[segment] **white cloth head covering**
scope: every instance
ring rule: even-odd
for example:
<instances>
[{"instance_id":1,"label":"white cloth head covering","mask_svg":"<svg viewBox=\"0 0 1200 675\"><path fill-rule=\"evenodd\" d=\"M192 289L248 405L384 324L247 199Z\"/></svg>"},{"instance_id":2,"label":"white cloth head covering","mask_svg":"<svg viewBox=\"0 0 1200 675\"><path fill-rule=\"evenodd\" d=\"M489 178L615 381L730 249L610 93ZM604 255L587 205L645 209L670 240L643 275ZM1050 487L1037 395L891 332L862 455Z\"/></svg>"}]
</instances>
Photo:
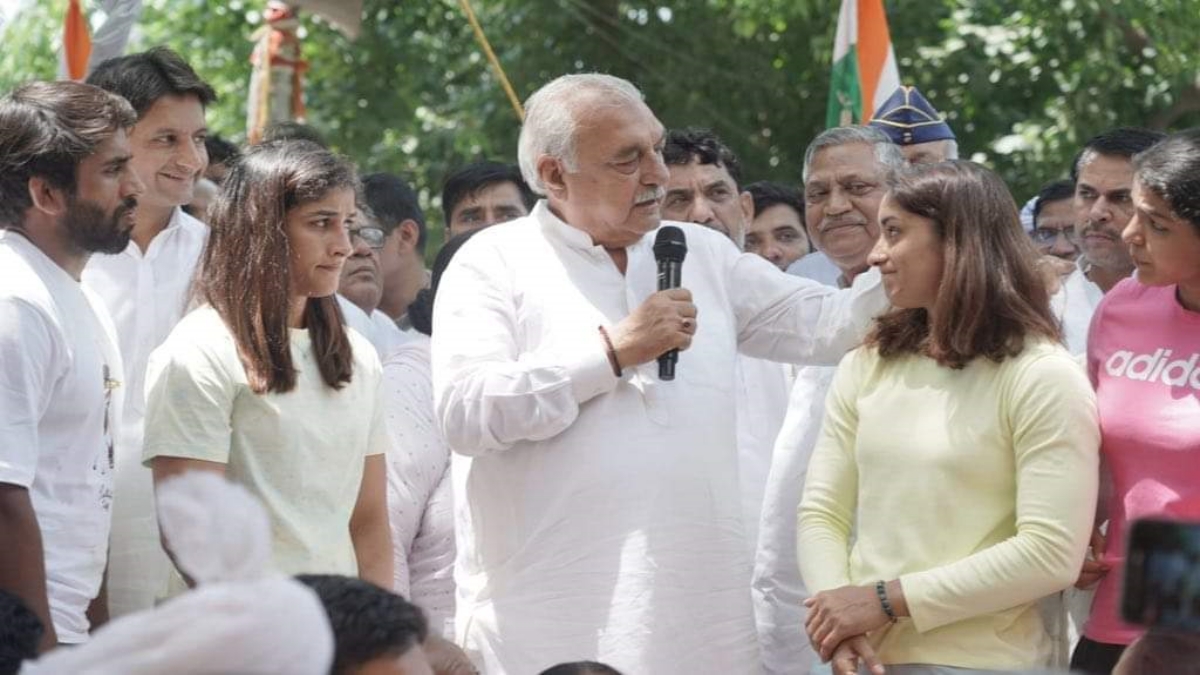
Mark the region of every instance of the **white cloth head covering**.
<instances>
[{"instance_id":1,"label":"white cloth head covering","mask_svg":"<svg viewBox=\"0 0 1200 675\"><path fill-rule=\"evenodd\" d=\"M333 634L321 601L309 588L284 576L267 573L270 555L269 523L264 509L246 490L208 472L193 472L162 482L157 493L162 531L170 544L178 566L198 583L199 587L156 608L122 617L99 629L88 643L78 647L57 649L37 661L25 663L20 675L154 675L162 673L193 675L220 673L326 675L332 662L334 650Z\"/></svg>"}]
</instances>

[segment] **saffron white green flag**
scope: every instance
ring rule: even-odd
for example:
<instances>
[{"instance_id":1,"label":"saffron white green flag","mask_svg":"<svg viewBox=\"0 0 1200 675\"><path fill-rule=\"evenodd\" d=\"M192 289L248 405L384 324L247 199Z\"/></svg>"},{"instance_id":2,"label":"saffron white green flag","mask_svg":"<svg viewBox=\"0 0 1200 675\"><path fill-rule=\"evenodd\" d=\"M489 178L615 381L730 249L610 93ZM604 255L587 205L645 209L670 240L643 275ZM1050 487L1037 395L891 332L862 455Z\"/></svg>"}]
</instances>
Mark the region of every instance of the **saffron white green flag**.
<instances>
[{"instance_id":1,"label":"saffron white green flag","mask_svg":"<svg viewBox=\"0 0 1200 675\"><path fill-rule=\"evenodd\" d=\"M882 0L842 0L833 54L833 65L827 115L827 128L861 123L870 119L877 105L885 100L901 84Z\"/></svg>"}]
</instances>

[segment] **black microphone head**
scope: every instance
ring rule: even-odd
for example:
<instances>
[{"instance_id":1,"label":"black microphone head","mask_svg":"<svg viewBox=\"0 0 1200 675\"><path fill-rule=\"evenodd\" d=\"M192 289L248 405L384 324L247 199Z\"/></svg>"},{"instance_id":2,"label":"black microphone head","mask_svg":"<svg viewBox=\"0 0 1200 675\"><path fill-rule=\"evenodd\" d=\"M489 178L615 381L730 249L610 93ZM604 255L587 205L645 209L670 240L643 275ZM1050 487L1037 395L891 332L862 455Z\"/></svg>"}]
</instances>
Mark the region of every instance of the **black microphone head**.
<instances>
[{"instance_id":1,"label":"black microphone head","mask_svg":"<svg viewBox=\"0 0 1200 675\"><path fill-rule=\"evenodd\" d=\"M664 261L682 263L687 253L687 245L684 233L678 226L667 225L659 228L653 248L655 259L660 262Z\"/></svg>"}]
</instances>

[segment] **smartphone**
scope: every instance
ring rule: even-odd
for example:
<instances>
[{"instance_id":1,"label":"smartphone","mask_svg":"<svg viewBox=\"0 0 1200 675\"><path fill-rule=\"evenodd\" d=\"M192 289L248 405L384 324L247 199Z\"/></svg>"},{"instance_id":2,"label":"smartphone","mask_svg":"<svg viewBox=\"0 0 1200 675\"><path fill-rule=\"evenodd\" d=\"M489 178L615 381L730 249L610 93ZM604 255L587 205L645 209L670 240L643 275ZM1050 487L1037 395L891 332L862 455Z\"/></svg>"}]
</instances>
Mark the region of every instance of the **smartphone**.
<instances>
[{"instance_id":1,"label":"smartphone","mask_svg":"<svg viewBox=\"0 0 1200 675\"><path fill-rule=\"evenodd\" d=\"M1122 618L1127 622L1145 626L1200 632L1200 523L1151 519L1134 521L1129 536L1121 605Z\"/></svg>"}]
</instances>

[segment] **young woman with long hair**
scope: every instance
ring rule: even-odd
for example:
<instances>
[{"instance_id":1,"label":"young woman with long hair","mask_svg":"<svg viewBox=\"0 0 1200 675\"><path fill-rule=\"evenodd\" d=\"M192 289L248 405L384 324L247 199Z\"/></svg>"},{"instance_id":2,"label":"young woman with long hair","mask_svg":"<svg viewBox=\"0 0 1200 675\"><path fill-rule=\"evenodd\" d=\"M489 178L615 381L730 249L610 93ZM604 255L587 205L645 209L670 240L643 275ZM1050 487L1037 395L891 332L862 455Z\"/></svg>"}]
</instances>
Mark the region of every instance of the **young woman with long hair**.
<instances>
[{"instance_id":1,"label":"young woman with long hair","mask_svg":"<svg viewBox=\"0 0 1200 675\"><path fill-rule=\"evenodd\" d=\"M1200 519L1200 367L1200 128L1171 135L1135 157L1132 199L1135 214L1121 234L1137 267L1136 277L1118 283L1098 306L1088 336L1088 373L1096 392L1102 431L1101 454L1107 480L1092 545L1093 558L1084 565L1078 585L1087 588L1099 581L1091 613L1072 659L1072 668L1084 673L1107 675L1141 630L1120 620L1121 576L1130 521L1144 517Z\"/></svg>"},{"instance_id":2,"label":"young woman with long hair","mask_svg":"<svg viewBox=\"0 0 1200 675\"><path fill-rule=\"evenodd\" d=\"M1098 434L1094 398L1081 368L1065 351L1044 282L1035 267L1036 253L1021 227L1016 206L1002 181L992 172L972 162L954 161L908 168L894 177L880 207L881 237L871 255L894 309L879 318L865 345L849 354L840 365L829 396L822 436L812 457L799 514L798 547L803 578L814 596L807 601L806 633L824 659L832 658L836 674L857 673L860 661L890 675L949 673L958 668L1017 669L1044 665L1052 648L1035 601L1071 584L1083 559L1096 495Z\"/></svg>"},{"instance_id":3,"label":"young woman with long hair","mask_svg":"<svg viewBox=\"0 0 1200 675\"><path fill-rule=\"evenodd\" d=\"M243 485L263 501L272 519L274 565L284 573L326 573L356 575L390 589L392 582L392 556L386 506L386 434L380 393L381 368L373 347L362 337L345 329L335 297L342 265L351 250L350 237L357 211L357 179L353 166L317 145L301 141L286 141L253 147L232 170L211 210L211 235L203 258L200 288L205 304L184 318L150 360L144 453L158 482L173 474L194 469L218 472Z\"/></svg>"}]
</instances>

